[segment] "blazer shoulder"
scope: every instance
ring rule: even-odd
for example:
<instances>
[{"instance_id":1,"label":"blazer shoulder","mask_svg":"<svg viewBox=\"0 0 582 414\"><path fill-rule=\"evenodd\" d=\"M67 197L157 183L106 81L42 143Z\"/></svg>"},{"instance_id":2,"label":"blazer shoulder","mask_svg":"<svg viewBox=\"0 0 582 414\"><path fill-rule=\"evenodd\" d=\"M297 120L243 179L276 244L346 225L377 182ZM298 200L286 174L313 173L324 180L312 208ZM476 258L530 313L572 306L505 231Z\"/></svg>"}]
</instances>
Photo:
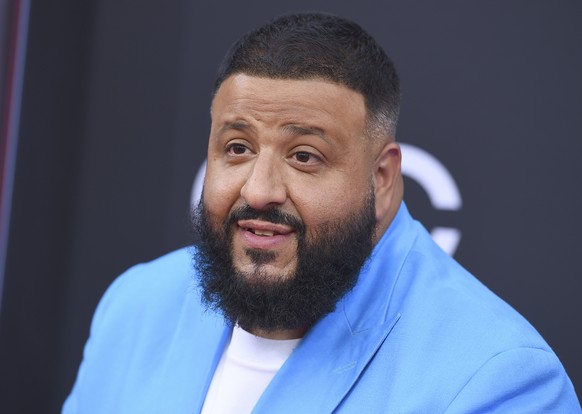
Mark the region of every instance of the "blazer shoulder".
<instances>
[{"instance_id":1,"label":"blazer shoulder","mask_svg":"<svg viewBox=\"0 0 582 414\"><path fill-rule=\"evenodd\" d=\"M581 408L572 384L556 355L549 350L532 347L519 347L501 352L491 357L480 367L461 389L447 408L446 413L463 413L469 410L476 412L528 412L581 413Z\"/></svg>"}]
</instances>

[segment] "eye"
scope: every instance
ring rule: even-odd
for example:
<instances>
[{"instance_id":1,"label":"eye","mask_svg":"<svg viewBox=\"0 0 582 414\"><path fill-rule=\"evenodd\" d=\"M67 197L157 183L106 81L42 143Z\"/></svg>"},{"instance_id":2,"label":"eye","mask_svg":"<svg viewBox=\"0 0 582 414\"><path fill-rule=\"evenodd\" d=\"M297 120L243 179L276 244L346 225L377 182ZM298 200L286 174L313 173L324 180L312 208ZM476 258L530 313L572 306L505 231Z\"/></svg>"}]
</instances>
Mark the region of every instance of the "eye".
<instances>
[{"instance_id":1,"label":"eye","mask_svg":"<svg viewBox=\"0 0 582 414\"><path fill-rule=\"evenodd\" d=\"M324 159L322 155L314 150L307 151L300 149L291 154L290 159L295 166L300 169L312 171L314 168L318 168L324 163Z\"/></svg>"},{"instance_id":2,"label":"eye","mask_svg":"<svg viewBox=\"0 0 582 414\"><path fill-rule=\"evenodd\" d=\"M226 152L230 155L243 155L249 150L245 145L238 143L234 143L229 145L226 147Z\"/></svg>"},{"instance_id":3,"label":"eye","mask_svg":"<svg viewBox=\"0 0 582 414\"><path fill-rule=\"evenodd\" d=\"M304 151L299 151L294 154L295 160L301 163L307 163L314 160L316 158L314 155Z\"/></svg>"}]
</instances>

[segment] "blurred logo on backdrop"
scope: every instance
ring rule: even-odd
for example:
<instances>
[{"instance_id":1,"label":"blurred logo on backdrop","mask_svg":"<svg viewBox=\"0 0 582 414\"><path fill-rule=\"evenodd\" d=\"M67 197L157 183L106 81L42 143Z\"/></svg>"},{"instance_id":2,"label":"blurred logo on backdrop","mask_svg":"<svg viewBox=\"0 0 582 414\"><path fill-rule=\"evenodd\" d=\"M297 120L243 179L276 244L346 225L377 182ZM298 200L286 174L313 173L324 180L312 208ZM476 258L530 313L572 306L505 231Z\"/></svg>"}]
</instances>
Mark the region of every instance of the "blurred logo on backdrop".
<instances>
[{"instance_id":1,"label":"blurred logo on backdrop","mask_svg":"<svg viewBox=\"0 0 582 414\"><path fill-rule=\"evenodd\" d=\"M413 180L420 185L427 195L432 207L436 210L453 211L461 210L462 204L461 194L453 177L448 170L438 159L428 152L418 147L408 144L400 143L402 151L402 174ZM457 249L461 238L461 232L456 227L436 226L431 231L431 235L433 239L444 251L453 256Z\"/></svg>"},{"instance_id":2,"label":"blurred logo on backdrop","mask_svg":"<svg viewBox=\"0 0 582 414\"><path fill-rule=\"evenodd\" d=\"M448 170L438 159L428 152L418 147L408 144L400 143L402 151L402 174L418 183L426 193L433 208L437 210L454 211L460 210L462 206L462 201L459 189L454 179ZM453 256L457 249L461 238L461 232L457 228L441 226L435 226L431 231L431 235L435 241L444 251ZM192 187L191 200L192 205L197 205L201 197L206 166L206 160L199 168Z\"/></svg>"}]
</instances>

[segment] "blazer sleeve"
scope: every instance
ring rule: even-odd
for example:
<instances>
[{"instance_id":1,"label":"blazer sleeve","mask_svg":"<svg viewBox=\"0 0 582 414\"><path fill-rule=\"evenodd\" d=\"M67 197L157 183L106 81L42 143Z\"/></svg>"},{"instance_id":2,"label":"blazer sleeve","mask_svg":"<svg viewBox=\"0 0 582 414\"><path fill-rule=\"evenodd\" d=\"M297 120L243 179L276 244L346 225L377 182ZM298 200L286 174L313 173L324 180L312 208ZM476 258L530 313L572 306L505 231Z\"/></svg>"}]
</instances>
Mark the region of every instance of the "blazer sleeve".
<instances>
[{"instance_id":1,"label":"blazer sleeve","mask_svg":"<svg viewBox=\"0 0 582 414\"><path fill-rule=\"evenodd\" d=\"M141 265L137 265L129 271L117 278L108 288L99 302L93 317L91 325L89 338L85 345L83 353L83 359L79 368L76 380L70 394L64 402L62 410L62 414L74 414L79 412L78 405L78 401L83 393L91 392L86 389L85 382L86 371L93 365L97 363L93 357L92 346L93 342L102 335L103 325L107 319L108 315L108 309L124 283L126 279L126 274Z\"/></svg>"}]
</instances>

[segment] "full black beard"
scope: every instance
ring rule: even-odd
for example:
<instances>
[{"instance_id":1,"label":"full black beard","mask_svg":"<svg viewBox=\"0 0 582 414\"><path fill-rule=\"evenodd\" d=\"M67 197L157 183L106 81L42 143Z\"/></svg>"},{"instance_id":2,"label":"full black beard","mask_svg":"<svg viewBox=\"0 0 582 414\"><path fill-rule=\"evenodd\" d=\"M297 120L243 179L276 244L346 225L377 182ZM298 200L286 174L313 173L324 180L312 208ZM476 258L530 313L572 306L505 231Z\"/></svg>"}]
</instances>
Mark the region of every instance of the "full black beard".
<instances>
[{"instance_id":1,"label":"full black beard","mask_svg":"<svg viewBox=\"0 0 582 414\"><path fill-rule=\"evenodd\" d=\"M237 324L247 331L255 329L267 331L308 328L321 318L334 310L338 301L356 285L360 270L373 249L373 239L375 228L375 210L374 193L371 189L360 211L345 218L318 226L307 238L305 226L296 217L283 213L277 207L261 212L248 206L232 211L221 229L213 226L202 199L193 215L194 228L200 240L194 252L194 265L197 271L204 304L210 309L221 312L230 324ZM232 234L235 222L242 219L258 219L292 226L298 233L297 262L295 274L278 277L263 274L260 265L271 261L276 253L257 250L247 250L247 254L255 265L255 273L250 275L237 270L233 264Z\"/></svg>"}]
</instances>

